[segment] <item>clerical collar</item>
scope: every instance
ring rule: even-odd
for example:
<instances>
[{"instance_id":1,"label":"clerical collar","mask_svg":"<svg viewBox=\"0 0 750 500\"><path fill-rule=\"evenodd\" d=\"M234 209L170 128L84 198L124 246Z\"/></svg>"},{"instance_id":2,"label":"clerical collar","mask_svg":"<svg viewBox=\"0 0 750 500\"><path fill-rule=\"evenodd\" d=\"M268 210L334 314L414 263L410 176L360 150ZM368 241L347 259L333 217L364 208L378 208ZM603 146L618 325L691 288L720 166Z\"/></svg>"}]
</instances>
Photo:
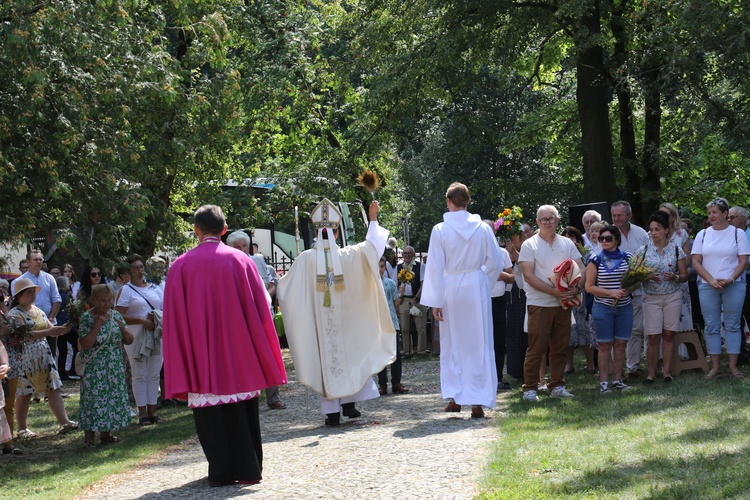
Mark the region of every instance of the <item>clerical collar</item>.
<instances>
[{"instance_id":1,"label":"clerical collar","mask_svg":"<svg viewBox=\"0 0 750 500\"><path fill-rule=\"evenodd\" d=\"M207 236L202 239L199 244L210 243L220 243L221 241L219 237L213 236Z\"/></svg>"}]
</instances>

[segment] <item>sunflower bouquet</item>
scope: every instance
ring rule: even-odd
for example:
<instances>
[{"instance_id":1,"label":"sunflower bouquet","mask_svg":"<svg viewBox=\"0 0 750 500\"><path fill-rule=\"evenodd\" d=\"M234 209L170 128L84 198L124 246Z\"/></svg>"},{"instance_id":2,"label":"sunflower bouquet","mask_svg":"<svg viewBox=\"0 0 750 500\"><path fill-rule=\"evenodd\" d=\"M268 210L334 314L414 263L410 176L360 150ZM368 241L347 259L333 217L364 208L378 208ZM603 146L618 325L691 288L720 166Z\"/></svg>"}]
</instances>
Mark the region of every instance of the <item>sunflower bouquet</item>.
<instances>
[{"instance_id":1,"label":"sunflower bouquet","mask_svg":"<svg viewBox=\"0 0 750 500\"><path fill-rule=\"evenodd\" d=\"M494 224L495 232L500 236L507 239L515 235L520 235L522 232L522 215L521 208L517 206L513 206L512 208L505 208L502 212L498 213L498 218Z\"/></svg>"},{"instance_id":2,"label":"sunflower bouquet","mask_svg":"<svg viewBox=\"0 0 750 500\"><path fill-rule=\"evenodd\" d=\"M399 283L411 283L411 282L414 278L414 273L410 270L409 270L405 268L398 272L397 278Z\"/></svg>"}]
</instances>

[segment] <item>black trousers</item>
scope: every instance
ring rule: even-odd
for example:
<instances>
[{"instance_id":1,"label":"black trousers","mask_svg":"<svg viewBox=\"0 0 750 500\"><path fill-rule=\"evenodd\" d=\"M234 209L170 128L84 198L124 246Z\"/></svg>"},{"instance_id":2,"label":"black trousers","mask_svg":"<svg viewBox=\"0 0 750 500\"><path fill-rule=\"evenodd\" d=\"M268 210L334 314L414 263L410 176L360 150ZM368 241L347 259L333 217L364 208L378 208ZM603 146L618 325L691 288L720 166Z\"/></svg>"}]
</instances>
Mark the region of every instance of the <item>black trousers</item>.
<instances>
[{"instance_id":1,"label":"black trousers","mask_svg":"<svg viewBox=\"0 0 750 500\"><path fill-rule=\"evenodd\" d=\"M506 304L507 300L506 295L498 297L492 297L492 304L493 334L495 361L498 381L503 381L504 361L506 353L506 336L507 332L506 311Z\"/></svg>"},{"instance_id":2,"label":"black trousers","mask_svg":"<svg viewBox=\"0 0 750 500\"><path fill-rule=\"evenodd\" d=\"M401 336L400 331L397 331L396 338L396 360L390 365L391 369L391 382L392 386L401 383L402 367ZM387 375L388 365L378 374L378 384L382 386L387 385Z\"/></svg>"},{"instance_id":3,"label":"black trousers","mask_svg":"<svg viewBox=\"0 0 750 500\"><path fill-rule=\"evenodd\" d=\"M72 345L73 359L78 351L78 332L74 329L62 336L57 337L58 358L58 371L62 377L66 377L70 374L75 375L74 365L71 369L70 373L65 369L68 350L68 343Z\"/></svg>"},{"instance_id":4,"label":"black trousers","mask_svg":"<svg viewBox=\"0 0 750 500\"><path fill-rule=\"evenodd\" d=\"M209 482L260 481L262 472L262 446L259 419L259 397L247 401L193 409L194 420L198 437L209 465L208 478Z\"/></svg>"}]
</instances>

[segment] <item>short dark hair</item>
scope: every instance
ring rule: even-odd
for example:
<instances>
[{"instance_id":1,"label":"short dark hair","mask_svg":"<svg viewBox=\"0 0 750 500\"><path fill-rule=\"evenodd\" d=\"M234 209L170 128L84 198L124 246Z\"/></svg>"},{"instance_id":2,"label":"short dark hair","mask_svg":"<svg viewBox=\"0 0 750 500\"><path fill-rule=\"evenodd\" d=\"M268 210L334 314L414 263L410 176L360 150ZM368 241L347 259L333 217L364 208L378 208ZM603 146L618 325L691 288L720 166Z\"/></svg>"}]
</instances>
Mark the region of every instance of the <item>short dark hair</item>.
<instances>
[{"instance_id":1,"label":"short dark hair","mask_svg":"<svg viewBox=\"0 0 750 500\"><path fill-rule=\"evenodd\" d=\"M656 222L661 225L664 229L669 230L670 228L669 219L669 215L664 212L660 210L651 214L648 222L650 227L650 222Z\"/></svg>"},{"instance_id":2,"label":"short dark hair","mask_svg":"<svg viewBox=\"0 0 750 500\"><path fill-rule=\"evenodd\" d=\"M600 230L599 237L601 238L602 234L608 232L612 235L619 246L621 242L621 232L617 226L611 225L605 227Z\"/></svg>"},{"instance_id":3,"label":"short dark hair","mask_svg":"<svg viewBox=\"0 0 750 500\"><path fill-rule=\"evenodd\" d=\"M43 258L44 256L43 252L39 249L37 248L33 248L35 249L31 249L26 255L26 259L27 261L31 259L31 255L36 254L42 255Z\"/></svg>"},{"instance_id":4,"label":"short dark hair","mask_svg":"<svg viewBox=\"0 0 750 500\"><path fill-rule=\"evenodd\" d=\"M194 225L203 232L215 235L221 234L226 224L226 220L222 210L219 206L213 205L204 205L197 209L194 215Z\"/></svg>"},{"instance_id":5,"label":"short dark hair","mask_svg":"<svg viewBox=\"0 0 750 500\"><path fill-rule=\"evenodd\" d=\"M561 235L567 237L573 237L577 242L579 244L584 245L585 241L582 234L576 227L572 226L568 226L562 231Z\"/></svg>"}]
</instances>

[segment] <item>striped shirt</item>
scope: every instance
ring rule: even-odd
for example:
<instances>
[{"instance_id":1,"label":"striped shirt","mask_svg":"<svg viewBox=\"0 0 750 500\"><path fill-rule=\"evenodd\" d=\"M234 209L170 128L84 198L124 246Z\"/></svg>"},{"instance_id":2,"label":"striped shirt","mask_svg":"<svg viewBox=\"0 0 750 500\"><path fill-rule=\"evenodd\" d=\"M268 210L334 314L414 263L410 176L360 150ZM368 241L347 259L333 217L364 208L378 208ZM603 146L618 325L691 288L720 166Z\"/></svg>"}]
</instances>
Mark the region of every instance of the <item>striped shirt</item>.
<instances>
[{"instance_id":1,"label":"striped shirt","mask_svg":"<svg viewBox=\"0 0 750 500\"><path fill-rule=\"evenodd\" d=\"M590 263L594 263L597 267L597 271L596 286L609 290L617 290L621 288L622 278L629 268L629 261L632 257L632 253L626 252L626 258L621 261L617 267L611 270L608 269L606 257L601 253L591 258ZM604 297L594 296L594 301L603 304L612 306L615 300L610 297ZM622 307L631 303L631 297L629 294L626 298L619 299L617 307Z\"/></svg>"}]
</instances>

